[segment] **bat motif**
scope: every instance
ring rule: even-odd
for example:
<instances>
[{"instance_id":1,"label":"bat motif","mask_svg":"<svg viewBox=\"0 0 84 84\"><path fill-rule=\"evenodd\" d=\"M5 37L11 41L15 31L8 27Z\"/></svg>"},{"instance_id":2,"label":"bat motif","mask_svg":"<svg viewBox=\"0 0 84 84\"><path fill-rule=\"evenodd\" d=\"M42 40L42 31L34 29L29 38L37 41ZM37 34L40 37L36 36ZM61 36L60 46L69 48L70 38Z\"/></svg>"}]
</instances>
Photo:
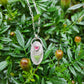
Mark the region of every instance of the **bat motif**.
<instances>
[{"instance_id":1,"label":"bat motif","mask_svg":"<svg viewBox=\"0 0 84 84\"><path fill-rule=\"evenodd\" d=\"M31 43L31 58L32 62L36 65L39 65L41 62L43 58L43 49L42 45L39 41L35 41L35 43L34 41L32 45Z\"/></svg>"}]
</instances>

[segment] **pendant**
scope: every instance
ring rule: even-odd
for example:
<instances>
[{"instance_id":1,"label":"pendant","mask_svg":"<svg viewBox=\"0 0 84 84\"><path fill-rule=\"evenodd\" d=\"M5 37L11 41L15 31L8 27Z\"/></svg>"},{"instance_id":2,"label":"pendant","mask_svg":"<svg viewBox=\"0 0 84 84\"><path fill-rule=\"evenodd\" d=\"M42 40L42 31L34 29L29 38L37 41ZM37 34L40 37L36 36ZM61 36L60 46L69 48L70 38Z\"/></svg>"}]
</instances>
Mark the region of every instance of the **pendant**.
<instances>
[{"instance_id":1,"label":"pendant","mask_svg":"<svg viewBox=\"0 0 84 84\"><path fill-rule=\"evenodd\" d=\"M31 46L31 58L32 62L36 65L39 65L41 62L43 58L43 51L42 40L38 37L34 37L36 38L32 39ZM34 40L35 40L35 41L34 42ZM38 40L40 41L37 41Z\"/></svg>"}]
</instances>

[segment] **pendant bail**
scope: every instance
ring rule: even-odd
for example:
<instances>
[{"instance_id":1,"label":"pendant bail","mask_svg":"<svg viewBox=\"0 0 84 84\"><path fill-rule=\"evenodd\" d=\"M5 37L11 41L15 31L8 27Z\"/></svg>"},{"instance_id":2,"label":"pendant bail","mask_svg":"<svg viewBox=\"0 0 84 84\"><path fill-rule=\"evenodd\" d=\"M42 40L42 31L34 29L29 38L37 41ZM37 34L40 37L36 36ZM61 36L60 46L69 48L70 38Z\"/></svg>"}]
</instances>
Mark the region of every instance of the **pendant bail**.
<instances>
[{"instance_id":1,"label":"pendant bail","mask_svg":"<svg viewBox=\"0 0 84 84\"><path fill-rule=\"evenodd\" d=\"M35 34L35 38L38 38L38 36L39 35Z\"/></svg>"}]
</instances>

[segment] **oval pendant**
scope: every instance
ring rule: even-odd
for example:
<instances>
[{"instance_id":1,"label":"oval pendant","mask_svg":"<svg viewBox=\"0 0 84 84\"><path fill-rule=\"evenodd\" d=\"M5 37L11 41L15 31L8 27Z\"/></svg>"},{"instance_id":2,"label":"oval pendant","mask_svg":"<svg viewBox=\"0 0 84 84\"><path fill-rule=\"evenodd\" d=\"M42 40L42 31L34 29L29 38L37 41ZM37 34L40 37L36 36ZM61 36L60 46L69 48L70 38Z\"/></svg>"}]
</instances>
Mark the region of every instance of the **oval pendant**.
<instances>
[{"instance_id":1,"label":"oval pendant","mask_svg":"<svg viewBox=\"0 0 84 84\"><path fill-rule=\"evenodd\" d=\"M41 62L43 58L43 47L42 47L42 43L40 43L39 41L35 41L33 42L33 40L35 40L35 38L32 40L33 43L31 43L31 59L33 63L36 65L39 65ZM42 42L41 39L39 39ZM36 39L37 39L37 38Z\"/></svg>"}]
</instances>

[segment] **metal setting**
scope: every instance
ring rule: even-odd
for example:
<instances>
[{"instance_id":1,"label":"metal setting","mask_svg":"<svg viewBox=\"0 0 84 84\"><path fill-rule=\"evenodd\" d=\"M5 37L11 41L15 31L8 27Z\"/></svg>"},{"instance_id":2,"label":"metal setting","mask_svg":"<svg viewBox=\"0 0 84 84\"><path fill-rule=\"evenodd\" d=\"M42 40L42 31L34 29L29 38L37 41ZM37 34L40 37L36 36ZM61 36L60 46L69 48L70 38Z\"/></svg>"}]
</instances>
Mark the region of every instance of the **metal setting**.
<instances>
[{"instance_id":1,"label":"metal setting","mask_svg":"<svg viewBox=\"0 0 84 84\"><path fill-rule=\"evenodd\" d=\"M43 46L42 46L42 40L40 38L34 38L34 39L33 38L31 43L31 59L32 61L35 65L39 65L41 62L43 58ZM40 42L39 41L34 41L34 40L40 40ZM33 41L34 41L34 42Z\"/></svg>"}]
</instances>

